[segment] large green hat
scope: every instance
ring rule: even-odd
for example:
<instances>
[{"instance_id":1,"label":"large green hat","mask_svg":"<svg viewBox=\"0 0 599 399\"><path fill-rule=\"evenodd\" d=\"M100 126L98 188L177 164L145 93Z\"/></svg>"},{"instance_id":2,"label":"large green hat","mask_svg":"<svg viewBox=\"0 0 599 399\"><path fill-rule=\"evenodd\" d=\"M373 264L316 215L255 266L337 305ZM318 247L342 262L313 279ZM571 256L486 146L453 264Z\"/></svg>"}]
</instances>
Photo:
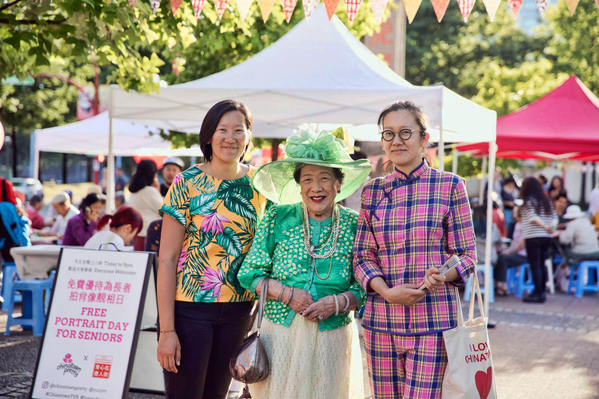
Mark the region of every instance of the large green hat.
<instances>
[{"instance_id":1,"label":"large green hat","mask_svg":"<svg viewBox=\"0 0 599 399\"><path fill-rule=\"evenodd\" d=\"M290 204L302 201L300 189L293 176L296 169L300 164L309 164L341 169L345 176L341 189L335 200L340 201L346 198L358 189L365 181L371 171L372 166L368 160L364 159L353 161L347 152L343 141L325 131L318 133L310 131L304 131L299 134L288 137L285 149L287 158L261 166L254 174L252 178L252 183L257 190L270 200L278 204Z\"/></svg>"}]
</instances>

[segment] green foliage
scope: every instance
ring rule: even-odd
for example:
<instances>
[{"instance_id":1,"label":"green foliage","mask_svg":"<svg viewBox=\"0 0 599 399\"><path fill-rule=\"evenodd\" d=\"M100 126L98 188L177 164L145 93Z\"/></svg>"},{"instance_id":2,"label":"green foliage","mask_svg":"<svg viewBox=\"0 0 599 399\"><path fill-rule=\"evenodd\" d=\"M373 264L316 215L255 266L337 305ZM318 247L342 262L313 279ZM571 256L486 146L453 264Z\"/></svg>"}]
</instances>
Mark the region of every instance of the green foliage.
<instances>
[{"instance_id":1,"label":"green foliage","mask_svg":"<svg viewBox=\"0 0 599 399\"><path fill-rule=\"evenodd\" d=\"M466 154L460 154L458 158L458 163L457 174L462 177L466 178L471 177L480 177L482 174L482 158L473 156ZM508 171L511 172L521 168L521 163L519 160L511 159L506 159L496 158L496 167L500 168L506 176ZM453 153L445 158L444 164L445 166L445 171L452 171ZM484 172L488 174L488 170Z\"/></svg>"}]
</instances>

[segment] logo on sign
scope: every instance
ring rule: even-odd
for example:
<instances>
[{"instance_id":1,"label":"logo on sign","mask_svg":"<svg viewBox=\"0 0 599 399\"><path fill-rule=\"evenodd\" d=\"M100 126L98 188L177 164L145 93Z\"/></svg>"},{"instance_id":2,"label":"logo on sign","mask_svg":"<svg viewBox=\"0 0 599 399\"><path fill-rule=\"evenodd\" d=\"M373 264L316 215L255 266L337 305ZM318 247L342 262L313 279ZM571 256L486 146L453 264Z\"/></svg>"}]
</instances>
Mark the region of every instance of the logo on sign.
<instances>
[{"instance_id":1,"label":"logo on sign","mask_svg":"<svg viewBox=\"0 0 599 399\"><path fill-rule=\"evenodd\" d=\"M113 358L112 356L97 355L95 359L94 367L93 372L93 378L99 378L108 379L110 375L111 366Z\"/></svg>"},{"instance_id":2,"label":"logo on sign","mask_svg":"<svg viewBox=\"0 0 599 399\"><path fill-rule=\"evenodd\" d=\"M78 376L81 370L81 368L73 363L72 355L68 353L67 353L63 359L63 363L57 366L57 370L62 370L64 375L68 373L76 377Z\"/></svg>"}]
</instances>

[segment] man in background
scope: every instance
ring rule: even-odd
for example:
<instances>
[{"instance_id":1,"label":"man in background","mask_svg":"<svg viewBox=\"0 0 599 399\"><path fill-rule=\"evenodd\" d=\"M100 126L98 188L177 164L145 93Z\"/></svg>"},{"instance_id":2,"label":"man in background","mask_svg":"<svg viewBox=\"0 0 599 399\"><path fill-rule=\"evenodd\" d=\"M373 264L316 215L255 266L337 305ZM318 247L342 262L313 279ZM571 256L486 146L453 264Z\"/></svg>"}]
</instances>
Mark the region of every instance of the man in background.
<instances>
[{"instance_id":1,"label":"man in background","mask_svg":"<svg viewBox=\"0 0 599 399\"><path fill-rule=\"evenodd\" d=\"M163 197L165 197L176 175L182 172L184 168L184 163L182 159L178 157L172 157L166 158L163 164L162 173L164 180L160 187L160 192Z\"/></svg>"}]
</instances>

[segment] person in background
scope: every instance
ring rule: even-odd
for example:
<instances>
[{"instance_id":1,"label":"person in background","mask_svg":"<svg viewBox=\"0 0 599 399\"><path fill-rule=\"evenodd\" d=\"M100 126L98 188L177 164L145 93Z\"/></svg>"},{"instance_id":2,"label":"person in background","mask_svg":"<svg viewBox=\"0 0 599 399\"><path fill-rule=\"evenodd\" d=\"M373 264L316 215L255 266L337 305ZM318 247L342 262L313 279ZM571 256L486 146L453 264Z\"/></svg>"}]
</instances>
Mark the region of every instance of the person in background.
<instances>
[{"instance_id":1,"label":"person in background","mask_svg":"<svg viewBox=\"0 0 599 399\"><path fill-rule=\"evenodd\" d=\"M84 247L91 249L111 250L124 251L133 249L129 245L137 234L143 227L143 220L141 214L132 208L127 206L122 206L114 215L106 214L101 217L98 223L98 231L86 242ZM110 229L103 229L108 225Z\"/></svg>"},{"instance_id":2,"label":"person in background","mask_svg":"<svg viewBox=\"0 0 599 399\"><path fill-rule=\"evenodd\" d=\"M537 177L538 180L541 184L546 193L548 189L548 181L547 177L544 174L540 173L542 174L538 174Z\"/></svg>"},{"instance_id":3,"label":"person in background","mask_svg":"<svg viewBox=\"0 0 599 399\"><path fill-rule=\"evenodd\" d=\"M510 176L504 180L501 192L501 199L503 203L503 211L505 219L505 225L508 231L512 222L512 217L513 209L515 205L514 201L517 195L518 188L516 182L512 176Z\"/></svg>"},{"instance_id":4,"label":"person in background","mask_svg":"<svg viewBox=\"0 0 599 399\"><path fill-rule=\"evenodd\" d=\"M100 185L91 185L88 187L87 194L95 194L100 195L98 194L103 194L103 190L104 191Z\"/></svg>"},{"instance_id":5,"label":"person in background","mask_svg":"<svg viewBox=\"0 0 599 399\"><path fill-rule=\"evenodd\" d=\"M549 198L553 200L563 193L566 194L565 187L564 189L563 179L559 176L555 175L551 180L551 182L547 191L548 193Z\"/></svg>"},{"instance_id":6,"label":"person in background","mask_svg":"<svg viewBox=\"0 0 599 399\"><path fill-rule=\"evenodd\" d=\"M115 173L116 177L115 182L115 191L118 192L124 191L125 188L127 184L127 180L123 173L122 169L120 168L116 168Z\"/></svg>"},{"instance_id":7,"label":"person in background","mask_svg":"<svg viewBox=\"0 0 599 399\"><path fill-rule=\"evenodd\" d=\"M182 159L178 157L173 156L165 159L163 164L162 173L164 181L160 186L160 193L164 198L173 182L173 180L177 174L181 173L184 169L184 163Z\"/></svg>"},{"instance_id":8,"label":"person in background","mask_svg":"<svg viewBox=\"0 0 599 399\"><path fill-rule=\"evenodd\" d=\"M43 229L44 225L44 219L39 213L43 206L43 201L41 197L37 195L33 195L29 201L29 204L25 210L31 222L31 227L35 230L39 230Z\"/></svg>"},{"instance_id":9,"label":"person in background","mask_svg":"<svg viewBox=\"0 0 599 399\"><path fill-rule=\"evenodd\" d=\"M552 236L554 225L557 225L557 216L553 208L553 204L546 195L538 179L531 177L524 179L521 190L521 196L523 200L523 205L521 209L523 236L525 240L528 262L531 268L535 288L533 293L523 299L524 302L535 303L544 303L546 299L545 291L548 275L545 261L548 257L553 235Z\"/></svg>"},{"instance_id":10,"label":"person in background","mask_svg":"<svg viewBox=\"0 0 599 399\"><path fill-rule=\"evenodd\" d=\"M564 230L569 220L564 218L564 216L568 207L569 203L568 199L565 193L560 193L557 197L553 199L554 208L558 218L558 223L557 230Z\"/></svg>"},{"instance_id":11,"label":"person in background","mask_svg":"<svg viewBox=\"0 0 599 399\"><path fill-rule=\"evenodd\" d=\"M80 213L69 220L62 240L62 245L69 246L84 246L88 239L92 237L97 228L97 222L104 208L105 200L101 194L100 195L92 193L87 195L80 204Z\"/></svg>"},{"instance_id":12,"label":"person in background","mask_svg":"<svg viewBox=\"0 0 599 399\"><path fill-rule=\"evenodd\" d=\"M587 216L578 205L570 205L567 209L564 219L570 220L567 224L566 228L559 236L560 243L566 245L570 245L570 247L565 249L566 254L569 264L576 263L577 260L586 259L590 259L594 260L599 259L599 245L594 227Z\"/></svg>"},{"instance_id":13,"label":"person in background","mask_svg":"<svg viewBox=\"0 0 599 399\"><path fill-rule=\"evenodd\" d=\"M147 229L146 239L145 244L145 252L155 252L159 256L160 244L160 240L162 229L162 219L151 222Z\"/></svg>"},{"instance_id":14,"label":"person in background","mask_svg":"<svg viewBox=\"0 0 599 399\"><path fill-rule=\"evenodd\" d=\"M9 201L8 195L3 195L4 201L0 201L0 257L3 262L14 262L9 250L14 247L27 246L31 245L30 238L30 228L29 221L23 209L19 199L16 199L16 205Z\"/></svg>"},{"instance_id":15,"label":"person in background","mask_svg":"<svg viewBox=\"0 0 599 399\"><path fill-rule=\"evenodd\" d=\"M16 206L17 202L16 203L16 198L12 183L7 179L0 177L0 202L7 202L11 203Z\"/></svg>"},{"instance_id":16,"label":"person in background","mask_svg":"<svg viewBox=\"0 0 599 399\"><path fill-rule=\"evenodd\" d=\"M79 214L79 210L71 204L70 198L66 192L60 192L52 199L51 204L53 209L57 215L56 219L49 231L44 233L44 235L55 235L61 240L67 227L68 222L75 216Z\"/></svg>"},{"instance_id":17,"label":"person in background","mask_svg":"<svg viewBox=\"0 0 599 399\"><path fill-rule=\"evenodd\" d=\"M472 209L472 217L474 230L476 237L476 242L477 260L479 264L485 264L485 256L487 236L486 237L487 227L486 206L478 206ZM491 257L490 261L492 265L496 265L498 258L498 248L500 248L502 236L496 224L492 224L492 233L490 238L492 243Z\"/></svg>"},{"instance_id":18,"label":"person in background","mask_svg":"<svg viewBox=\"0 0 599 399\"><path fill-rule=\"evenodd\" d=\"M152 221L160 219L161 217L158 211L162 204L164 198L160 195L159 184L157 178L157 168L155 163L150 160L142 160L139 163L135 172L131 178L129 185L130 197L129 205L138 211L142 215L143 221L145 226L149 226ZM134 249L137 251L143 251L145 247L146 231L142 229L134 239Z\"/></svg>"},{"instance_id":19,"label":"person in background","mask_svg":"<svg viewBox=\"0 0 599 399\"><path fill-rule=\"evenodd\" d=\"M118 211L121 207L125 205L126 203L125 195L123 191L117 191L115 194L115 210Z\"/></svg>"},{"instance_id":20,"label":"person in background","mask_svg":"<svg viewBox=\"0 0 599 399\"><path fill-rule=\"evenodd\" d=\"M504 215L501 209L499 204L496 200L497 195L494 192L492 196L493 198L493 213L492 211L493 218L492 220L494 225L497 227L500 233L501 237L507 237L507 232L505 220ZM482 205L486 208L487 204L486 197Z\"/></svg>"},{"instance_id":21,"label":"person in background","mask_svg":"<svg viewBox=\"0 0 599 399\"><path fill-rule=\"evenodd\" d=\"M510 246L499 254L496 266L494 270L494 277L496 286L495 290L495 294L499 296L508 296L507 277L507 270L513 267L517 267L528 262L524 239L522 233L522 225L520 215L519 208L515 207L513 211L513 217L516 222L514 228L513 237Z\"/></svg>"},{"instance_id":22,"label":"person in background","mask_svg":"<svg viewBox=\"0 0 599 399\"><path fill-rule=\"evenodd\" d=\"M590 194L589 203L589 207L588 211L591 217L591 221L595 224L595 229L599 229L599 180L596 185L593 189Z\"/></svg>"}]
</instances>

